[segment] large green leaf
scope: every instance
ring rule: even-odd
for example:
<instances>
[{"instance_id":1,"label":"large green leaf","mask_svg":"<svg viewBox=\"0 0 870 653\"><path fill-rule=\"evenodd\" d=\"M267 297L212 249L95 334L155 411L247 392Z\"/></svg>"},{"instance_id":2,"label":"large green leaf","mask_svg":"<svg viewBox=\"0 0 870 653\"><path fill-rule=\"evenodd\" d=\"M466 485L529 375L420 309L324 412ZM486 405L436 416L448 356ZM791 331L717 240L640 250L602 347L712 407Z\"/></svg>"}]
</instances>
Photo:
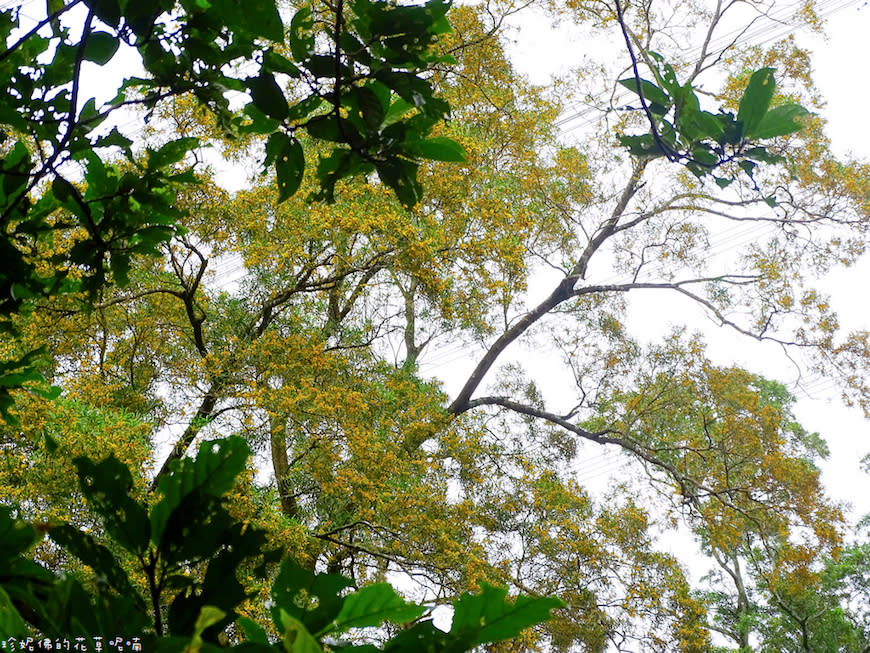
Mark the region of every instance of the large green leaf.
<instances>
[{"instance_id":1,"label":"large green leaf","mask_svg":"<svg viewBox=\"0 0 870 653\"><path fill-rule=\"evenodd\" d=\"M52 579L52 574L45 568L23 556L39 538L37 531L29 524L12 516L12 509L7 506L0 505L0 552L0 577L10 578L17 577L47 581Z\"/></svg>"},{"instance_id":2,"label":"large green leaf","mask_svg":"<svg viewBox=\"0 0 870 653\"><path fill-rule=\"evenodd\" d=\"M268 644L269 642L268 636L265 630L261 626L251 619L247 617L242 617L237 620L238 627L240 627L246 639L251 642L261 644Z\"/></svg>"},{"instance_id":3,"label":"large green leaf","mask_svg":"<svg viewBox=\"0 0 870 653\"><path fill-rule=\"evenodd\" d=\"M354 584L349 579L337 574L316 574L298 565L295 561L288 559L282 563L280 571L273 584L272 595L275 605L273 616L276 626L281 626L281 611L285 612L302 622L310 632L320 632L332 623L342 608L344 600L342 593Z\"/></svg>"},{"instance_id":4,"label":"large green leaf","mask_svg":"<svg viewBox=\"0 0 870 653\"><path fill-rule=\"evenodd\" d=\"M154 170L176 163L184 159L188 152L198 146L199 140L194 137L185 137L168 142L156 150L148 150L148 165L149 169Z\"/></svg>"},{"instance_id":5,"label":"large green leaf","mask_svg":"<svg viewBox=\"0 0 870 653\"><path fill-rule=\"evenodd\" d=\"M121 15L120 5L118 0L88 0L85 4L92 8L97 17L102 21L113 28L118 26Z\"/></svg>"},{"instance_id":6,"label":"large green leaf","mask_svg":"<svg viewBox=\"0 0 870 653\"><path fill-rule=\"evenodd\" d=\"M100 514L104 521L104 527L117 542L131 552L141 553L148 547L150 528L145 508L135 501L129 494L133 487L133 480L128 468L113 455L97 464L85 457L74 458L81 489L93 508ZM68 544L72 545L71 539Z\"/></svg>"},{"instance_id":7,"label":"large green leaf","mask_svg":"<svg viewBox=\"0 0 870 653\"><path fill-rule=\"evenodd\" d=\"M298 140L282 132L275 132L269 138L266 145L266 158L264 162L264 168L268 168L274 162L279 193L278 203L283 202L297 191L302 181L304 174L305 162L303 149Z\"/></svg>"},{"instance_id":8,"label":"large green leaf","mask_svg":"<svg viewBox=\"0 0 870 653\"><path fill-rule=\"evenodd\" d=\"M776 88L773 68L762 68L753 73L741 99L737 116L737 120L743 125L743 133L745 137L750 138L755 136L755 131L770 106Z\"/></svg>"},{"instance_id":9,"label":"large green leaf","mask_svg":"<svg viewBox=\"0 0 870 653\"><path fill-rule=\"evenodd\" d=\"M411 73L397 71L383 70L376 73L376 79L394 91L403 99L411 105L419 109L428 115L440 118L448 114L449 108L446 102L436 97L429 82Z\"/></svg>"},{"instance_id":10,"label":"large green leaf","mask_svg":"<svg viewBox=\"0 0 870 653\"><path fill-rule=\"evenodd\" d=\"M450 138L442 137L433 137L431 138L406 142L404 145L408 152L424 159L452 162L463 162L467 160L467 154L460 144Z\"/></svg>"},{"instance_id":11,"label":"large green leaf","mask_svg":"<svg viewBox=\"0 0 870 653\"><path fill-rule=\"evenodd\" d=\"M287 118L289 109L288 104L283 92L272 74L266 70L262 70L257 77L251 77L245 82L249 89L254 105L266 115L276 120L281 121Z\"/></svg>"},{"instance_id":12,"label":"large green leaf","mask_svg":"<svg viewBox=\"0 0 870 653\"><path fill-rule=\"evenodd\" d=\"M277 42L283 42L284 30L275 0L259 0L252 2L245 0L210 0L214 12L220 15L229 29L235 31L243 31L252 36L261 37Z\"/></svg>"},{"instance_id":13,"label":"large green leaf","mask_svg":"<svg viewBox=\"0 0 870 653\"><path fill-rule=\"evenodd\" d=\"M195 458L175 461L171 473L160 478L156 489L162 498L151 510L151 537L153 542L159 545L171 513L180 506L184 499L195 492L218 498L231 489L237 476L244 468L250 451L244 440L238 437L231 437L226 439L203 442Z\"/></svg>"},{"instance_id":14,"label":"large green leaf","mask_svg":"<svg viewBox=\"0 0 870 653\"><path fill-rule=\"evenodd\" d=\"M104 65L110 61L117 51L119 47L119 39L116 37L106 32L97 31L89 34L84 49L84 58L99 65Z\"/></svg>"},{"instance_id":15,"label":"large green leaf","mask_svg":"<svg viewBox=\"0 0 870 653\"><path fill-rule=\"evenodd\" d=\"M201 651L204 643L202 636L206 629L218 623L226 617L226 613L218 607L209 605L204 605L200 610L195 623L194 630L188 651Z\"/></svg>"},{"instance_id":16,"label":"large green leaf","mask_svg":"<svg viewBox=\"0 0 870 653\"><path fill-rule=\"evenodd\" d=\"M77 557L80 561L92 568L98 577L104 578L109 585L121 595L131 598L143 612L145 607L140 595L133 587L126 573L109 550L90 535L68 525L64 525L51 529L50 533L51 539L60 546Z\"/></svg>"},{"instance_id":17,"label":"large green leaf","mask_svg":"<svg viewBox=\"0 0 870 653\"><path fill-rule=\"evenodd\" d=\"M787 104L773 108L765 114L750 136L759 140L773 138L800 131L803 125L797 120L810 114L805 108L796 104Z\"/></svg>"},{"instance_id":18,"label":"large green leaf","mask_svg":"<svg viewBox=\"0 0 870 653\"><path fill-rule=\"evenodd\" d=\"M343 142L344 138L337 119L332 114L327 115L316 116L306 123L306 129L311 136L320 140L324 140L332 142Z\"/></svg>"},{"instance_id":19,"label":"large green leaf","mask_svg":"<svg viewBox=\"0 0 870 653\"><path fill-rule=\"evenodd\" d=\"M649 103L656 103L664 107L670 106L671 100L669 96L657 86L648 80L641 79L639 85L637 79L633 77L618 80L618 83L633 92L639 94L642 92L644 99Z\"/></svg>"},{"instance_id":20,"label":"large green leaf","mask_svg":"<svg viewBox=\"0 0 870 653\"><path fill-rule=\"evenodd\" d=\"M313 29L314 23L311 8L307 6L304 6L296 12L291 20L289 35L289 41L292 55L297 62L301 62L307 59L314 53L315 43L315 33Z\"/></svg>"},{"instance_id":21,"label":"large green leaf","mask_svg":"<svg viewBox=\"0 0 870 653\"><path fill-rule=\"evenodd\" d=\"M468 650L469 646L464 646L461 641L448 637L447 633L435 627L431 620L424 620L406 629L402 630L385 644L384 650L391 653L404 653L410 651L417 651L429 653L437 651L442 652L454 652Z\"/></svg>"},{"instance_id":22,"label":"large green leaf","mask_svg":"<svg viewBox=\"0 0 870 653\"><path fill-rule=\"evenodd\" d=\"M391 585L384 583L377 583L365 587L345 597L343 605L332 626L325 629L318 636L326 632L340 632L346 629L379 625L385 622L400 624L409 622L419 617L426 610L422 606L406 603L396 592Z\"/></svg>"},{"instance_id":23,"label":"large green leaf","mask_svg":"<svg viewBox=\"0 0 870 653\"><path fill-rule=\"evenodd\" d=\"M300 621L283 610L280 610L280 615L281 629L283 633L283 646L288 653L322 653L322 650L317 641Z\"/></svg>"},{"instance_id":24,"label":"large green leaf","mask_svg":"<svg viewBox=\"0 0 870 653\"><path fill-rule=\"evenodd\" d=\"M1 585L0 588L0 642L9 638L15 638L24 637L28 634L28 630L24 621L20 614L13 604L9 596Z\"/></svg>"},{"instance_id":25,"label":"large green leaf","mask_svg":"<svg viewBox=\"0 0 870 653\"><path fill-rule=\"evenodd\" d=\"M518 596L514 602L507 600L507 589L497 588L484 583L479 594L473 595L465 592L454 604L454 616L449 634L467 640L470 646L499 641L517 636L528 627L541 623L549 619L551 610L565 605L556 597L539 597Z\"/></svg>"},{"instance_id":26,"label":"large green leaf","mask_svg":"<svg viewBox=\"0 0 870 653\"><path fill-rule=\"evenodd\" d=\"M414 161L397 159L377 163L376 168L381 181L392 189L401 203L407 208L415 206L422 198L422 187L416 176L418 167Z\"/></svg>"}]
</instances>

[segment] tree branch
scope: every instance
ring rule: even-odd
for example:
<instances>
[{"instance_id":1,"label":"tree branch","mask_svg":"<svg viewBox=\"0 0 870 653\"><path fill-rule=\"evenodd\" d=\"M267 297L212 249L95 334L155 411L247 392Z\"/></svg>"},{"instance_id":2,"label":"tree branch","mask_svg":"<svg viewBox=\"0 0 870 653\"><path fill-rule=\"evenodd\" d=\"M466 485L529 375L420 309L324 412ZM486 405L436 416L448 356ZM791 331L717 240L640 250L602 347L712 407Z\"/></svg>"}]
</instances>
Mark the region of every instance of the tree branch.
<instances>
[{"instance_id":1,"label":"tree branch","mask_svg":"<svg viewBox=\"0 0 870 653\"><path fill-rule=\"evenodd\" d=\"M631 176L610 217L599 229L584 249L577 262L569 273L557 286L546 299L507 329L489 348L471 374L457 396L448 408L448 412L455 416L468 411L470 398L497 359L507 347L553 309L575 295L574 288L578 280L585 277L591 257L613 233L628 204L638 189L646 163L638 160L634 166Z\"/></svg>"}]
</instances>

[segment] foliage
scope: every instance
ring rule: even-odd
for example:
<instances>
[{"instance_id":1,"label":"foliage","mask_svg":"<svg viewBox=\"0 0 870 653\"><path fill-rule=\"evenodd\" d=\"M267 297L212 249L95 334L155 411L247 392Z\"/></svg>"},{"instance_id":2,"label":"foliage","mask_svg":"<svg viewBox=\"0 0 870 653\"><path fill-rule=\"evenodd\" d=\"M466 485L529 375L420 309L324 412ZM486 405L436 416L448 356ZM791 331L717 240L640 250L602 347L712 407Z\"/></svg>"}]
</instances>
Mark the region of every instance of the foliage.
<instances>
[{"instance_id":1,"label":"foliage","mask_svg":"<svg viewBox=\"0 0 870 653\"><path fill-rule=\"evenodd\" d=\"M794 623L785 616L808 598L796 590L823 586L822 569L842 548L843 515L824 495L813 461L825 444L793 419L790 395L750 358L748 371L710 349L685 326L702 316L765 351L768 344L840 385L847 399L869 407L867 333L842 334L829 299L816 288L817 277L836 265L851 265L865 248L870 214L867 165L831 154L820 118L782 107L819 107L806 54L790 42L711 49L731 2L711 11L693 2L631 5L621 14L608 5L570 0L553 16L579 31L627 37L640 58L630 79L624 61L583 61L575 76L549 89L532 86L515 71L504 45L504 25L525 15L508 3L454 7L449 15L453 29L425 51L432 68L412 75L452 108L449 123L391 98L382 118L364 88L378 89L363 61L358 79L335 94L319 52L306 69L308 21L321 32L314 47L334 45L337 5L297 9L285 45L253 39L263 56L254 73L219 69L249 90L254 106L226 119L203 113L196 96L170 96L152 105L144 153L118 165L119 176L145 165L170 142L194 138L221 146L239 169L269 170L235 193L219 188L209 168L199 164L173 192L180 229L151 256L131 253L127 285L97 284L23 302L6 349L18 357L45 345L44 374L65 391L54 418L38 396L18 401L3 433L14 464L0 470L23 516L36 520L45 505L108 548L137 592L150 584L135 558L114 545L119 526L75 505L74 488L64 500L48 483L69 476L77 446L92 440L130 467L131 500L147 515L148 531L172 530L170 493L155 495L202 439L243 437L272 477L237 482L224 502L202 499L217 521L246 524L306 569L346 575L364 589L401 575L419 600L447 605L474 587L501 606L504 592L532 597L560 595L566 604L551 620L505 645L504 649L708 651L716 630L768 633L771 646ZM397 116L428 131L396 155L428 191L418 202L414 184L366 174L354 141L332 150L341 129L389 131ZM693 530L717 576L699 587L689 581L679 558L662 547L681 524ZM273 619L265 605L272 579L238 574L246 617L284 637L300 621ZM28 261L53 275L77 245L65 228L54 230L56 251L27 251ZM288 113L316 87L325 100L297 125L285 112L263 67L284 87ZM600 118L580 138L559 131L555 124L581 102ZM83 587L100 587L100 579L45 545L36 553L53 569L78 573ZM190 643L201 606L193 594L179 603ZM352 6L342 24L362 32L380 21ZM322 162L286 184L301 151L303 160ZM203 589L209 573L205 565L191 570L191 587ZM392 90L406 102L414 99L414 83ZM123 424L115 443L100 420ZM61 453L49 454L43 430L56 439ZM844 604L834 590L819 605ZM312 643L297 627L294 647ZM416 168L424 154L445 160ZM89 185L70 177L71 186L87 194ZM332 100L358 103L332 112ZM480 614L471 604L458 624ZM332 203L310 203L304 197L331 197ZM682 45L700 44L694 60ZM316 640L324 625L305 629Z\"/></svg>"},{"instance_id":2,"label":"foliage","mask_svg":"<svg viewBox=\"0 0 870 653\"><path fill-rule=\"evenodd\" d=\"M316 165L321 195L331 199L337 181L347 176L375 171L405 205L414 205L422 196L416 173L420 159L463 160L464 152L454 141L426 135L450 110L419 72L446 59L432 52L432 43L451 28L445 17L448 4L435 0L421 6L394 6L366 0L325 8L304 5L291 18L285 45L285 28L276 2L259 2L250 10L230 1L169 3L156 0L131 6L117 1L75 0L46 4L46 15L32 26L14 3L0 13L2 97L0 143L2 180L0 191L0 253L5 263L0 278L0 328L5 335L17 332L10 317L28 307L31 299L84 290L92 299L108 279L125 286L133 257L159 254L161 245L183 232L175 202L179 186L195 182L186 161L201 144L196 137L176 136L154 148L134 153L134 143L116 128L103 129L130 107L144 107L150 113L158 102L172 97L193 96L213 113L215 123L229 136L255 134L266 139L264 170L275 169L280 203L297 191L305 171L302 134L336 144ZM138 54L144 75L125 78L112 99L99 104L84 88L94 66L106 66L131 50ZM37 349L0 360L0 409L6 417L12 402L7 389L39 381ZM231 98L246 97L240 110L231 109ZM57 248L64 238L72 239L71 246ZM86 11L81 21L70 18Z\"/></svg>"},{"instance_id":3,"label":"foliage","mask_svg":"<svg viewBox=\"0 0 870 653\"><path fill-rule=\"evenodd\" d=\"M352 592L353 581L337 574L315 574L286 558L271 589L273 628L270 632L239 612L248 596L238 574L254 563L253 574L265 578L268 563L277 561L276 552L265 549L265 532L233 518L227 510L225 498L250 453L240 437L202 443L196 456L177 465L160 481L158 501L151 506L130 496L133 484L129 470L113 456L98 463L84 457L75 459L81 492L101 517L111 545L102 545L94 536L66 524L42 524L39 529L15 517L9 507L0 507L0 530L4 543L0 565L0 639L72 639L76 636L135 639L148 651L207 651L228 649L228 627L235 632L233 650L314 652L328 649L465 651L482 644L517 637L523 629L549 618L550 610L562 605L558 599L519 596L508 601L505 590L484 585L478 595L464 593L454 604L453 624L447 633L434 627L423 606L406 603L388 583L373 584ZM94 572L96 587L75 576L55 575L29 558L28 549L46 532L54 544L75 555ZM377 648L337 639L353 631L391 623L408 625ZM125 555L133 558L147 586L140 591L120 560Z\"/></svg>"}]
</instances>

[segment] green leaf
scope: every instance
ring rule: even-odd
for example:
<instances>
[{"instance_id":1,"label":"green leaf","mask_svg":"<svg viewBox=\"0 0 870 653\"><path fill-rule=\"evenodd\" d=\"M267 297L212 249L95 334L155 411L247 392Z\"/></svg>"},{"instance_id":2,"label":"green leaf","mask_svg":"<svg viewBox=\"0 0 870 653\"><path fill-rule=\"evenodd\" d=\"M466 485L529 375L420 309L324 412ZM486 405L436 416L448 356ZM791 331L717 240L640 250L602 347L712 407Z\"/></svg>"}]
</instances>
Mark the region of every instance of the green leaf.
<instances>
[{"instance_id":1,"label":"green leaf","mask_svg":"<svg viewBox=\"0 0 870 653\"><path fill-rule=\"evenodd\" d=\"M719 142L724 132L724 127L716 115L706 111L693 111L691 115L686 117L698 132L698 140L710 139Z\"/></svg>"},{"instance_id":2,"label":"green leaf","mask_svg":"<svg viewBox=\"0 0 870 653\"><path fill-rule=\"evenodd\" d=\"M442 137L433 137L428 139L406 142L404 145L409 152L421 158L441 161L458 162L463 162L467 160L467 154L460 144L450 138Z\"/></svg>"},{"instance_id":3,"label":"green leaf","mask_svg":"<svg viewBox=\"0 0 870 653\"><path fill-rule=\"evenodd\" d=\"M719 164L719 157L708 148L704 144L698 145L692 148L691 155L695 163L704 166L713 167Z\"/></svg>"},{"instance_id":4,"label":"green leaf","mask_svg":"<svg viewBox=\"0 0 870 653\"><path fill-rule=\"evenodd\" d=\"M83 106L79 114L79 121L86 126L88 130L93 130L103 122L108 117L105 113L102 117L96 107L96 102L94 98L90 98ZM93 151L89 148L85 150L85 154ZM75 158L81 158L80 156Z\"/></svg>"},{"instance_id":5,"label":"green leaf","mask_svg":"<svg viewBox=\"0 0 870 653\"><path fill-rule=\"evenodd\" d=\"M353 92L354 96L365 127L370 131L376 130L382 123L385 113L386 108L378 94L370 87L365 86L361 87L356 87Z\"/></svg>"},{"instance_id":6,"label":"green leaf","mask_svg":"<svg viewBox=\"0 0 870 653\"><path fill-rule=\"evenodd\" d=\"M322 653L322 649L316 640L300 621L282 609L280 611L280 620L283 633L283 638L282 642L287 653Z\"/></svg>"},{"instance_id":7,"label":"green leaf","mask_svg":"<svg viewBox=\"0 0 870 653\"><path fill-rule=\"evenodd\" d=\"M783 162L786 159L781 155L776 154L769 151L764 147L755 147L747 150L744 154L745 158L750 158L761 162L774 164Z\"/></svg>"},{"instance_id":8,"label":"green leaf","mask_svg":"<svg viewBox=\"0 0 870 653\"><path fill-rule=\"evenodd\" d=\"M448 651L455 652L468 650L470 646L465 646L461 638L456 642L451 642L447 634L434 626L431 620L424 620L406 629L401 630L385 644L384 651L391 653L405 653L409 651L431 652L438 651Z\"/></svg>"},{"instance_id":9,"label":"green leaf","mask_svg":"<svg viewBox=\"0 0 870 653\"><path fill-rule=\"evenodd\" d=\"M325 629L336 618L343 606L344 599L342 595L345 589L353 585L352 581L338 574L315 574L299 565L291 559L285 559L272 587L272 598L275 603L272 619L280 626L280 612L285 612L300 620L311 632L318 632Z\"/></svg>"},{"instance_id":10,"label":"green leaf","mask_svg":"<svg viewBox=\"0 0 870 653\"><path fill-rule=\"evenodd\" d=\"M95 140L93 144L94 148L113 147L118 147L128 155L128 158L132 159L132 153L130 149L132 145L132 140L124 136L118 131L117 127L113 127L109 134L100 137Z\"/></svg>"},{"instance_id":11,"label":"green leaf","mask_svg":"<svg viewBox=\"0 0 870 653\"><path fill-rule=\"evenodd\" d=\"M13 558L19 554L27 551L38 539L38 535L32 526L21 520L12 517L12 508L0 504L0 542L3 542L3 546L0 550L0 563Z\"/></svg>"},{"instance_id":12,"label":"green leaf","mask_svg":"<svg viewBox=\"0 0 870 653\"><path fill-rule=\"evenodd\" d=\"M435 97L431 86L426 80L422 79L411 73L385 70L381 70L375 73L376 79L395 91L400 97L413 106L418 108L428 115L439 118L448 114L450 108L445 101Z\"/></svg>"},{"instance_id":13,"label":"green leaf","mask_svg":"<svg viewBox=\"0 0 870 653\"><path fill-rule=\"evenodd\" d=\"M183 160L187 153L199 145L199 139L192 137L185 137L168 142L156 150L148 150L148 169L155 170L165 167Z\"/></svg>"},{"instance_id":14,"label":"green leaf","mask_svg":"<svg viewBox=\"0 0 870 653\"><path fill-rule=\"evenodd\" d=\"M737 121L743 124L743 134L748 138L753 137L755 130L768 110L775 91L774 68L762 68L752 75L741 99L737 116Z\"/></svg>"},{"instance_id":15,"label":"green leaf","mask_svg":"<svg viewBox=\"0 0 870 653\"><path fill-rule=\"evenodd\" d=\"M259 76L246 79L246 85L249 89L254 105L266 115L280 121L286 119L288 115L288 104L284 94L271 73L266 70L261 70Z\"/></svg>"},{"instance_id":16,"label":"green leaf","mask_svg":"<svg viewBox=\"0 0 870 653\"><path fill-rule=\"evenodd\" d=\"M133 587L126 573L109 550L90 535L68 525L63 525L51 529L49 535L53 541L75 556L82 562L92 568L98 577L105 578L109 585L120 594L133 599L144 612L145 605L137 591Z\"/></svg>"},{"instance_id":17,"label":"green leaf","mask_svg":"<svg viewBox=\"0 0 870 653\"><path fill-rule=\"evenodd\" d=\"M134 485L129 469L113 455L98 464L85 457L76 457L73 462L76 466L81 490L92 506L103 518L105 528L118 543L129 551L139 554L147 548L150 534L150 528L145 508L128 496Z\"/></svg>"},{"instance_id":18,"label":"green leaf","mask_svg":"<svg viewBox=\"0 0 870 653\"><path fill-rule=\"evenodd\" d=\"M190 642L190 651L199 651L203 644L202 634L208 628L213 625L218 623L226 617L226 613L219 608L209 605L203 605L200 611L195 623L193 635Z\"/></svg>"},{"instance_id":19,"label":"green leaf","mask_svg":"<svg viewBox=\"0 0 870 653\"><path fill-rule=\"evenodd\" d=\"M651 133L639 135L624 135L618 137L620 144L627 148L632 155L641 157L654 156L661 156L662 152Z\"/></svg>"},{"instance_id":20,"label":"green leaf","mask_svg":"<svg viewBox=\"0 0 870 653\"><path fill-rule=\"evenodd\" d=\"M345 138L339 126L338 121L333 115L316 116L306 123L306 128L309 134L314 138L327 141L340 143L345 142Z\"/></svg>"},{"instance_id":21,"label":"green leaf","mask_svg":"<svg viewBox=\"0 0 870 653\"><path fill-rule=\"evenodd\" d=\"M244 468L250 451L243 439L239 437L231 437L220 440L202 442L196 458L175 461L171 472L159 480L157 490L163 497L151 510L151 540L158 546L171 513L180 506L183 500L192 493L197 492L213 497L219 497L231 489L238 475Z\"/></svg>"},{"instance_id":22,"label":"green leaf","mask_svg":"<svg viewBox=\"0 0 870 653\"><path fill-rule=\"evenodd\" d=\"M118 0L92 0L86 4L93 9L95 14L101 21L114 28L118 27L121 15L121 12Z\"/></svg>"},{"instance_id":23,"label":"green leaf","mask_svg":"<svg viewBox=\"0 0 870 653\"><path fill-rule=\"evenodd\" d=\"M743 124L735 118L733 114L729 112L727 113L719 113L716 117L722 128L721 135L716 141L722 145L737 145L742 141L745 132Z\"/></svg>"},{"instance_id":24,"label":"green leaf","mask_svg":"<svg viewBox=\"0 0 870 653\"><path fill-rule=\"evenodd\" d=\"M240 617L237 621L237 623L245 635L245 639L251 642L261 644L269 644L268 636L265 630L258 624L248 617Z\"/></svg>"},{"instance_id":25,"label":"green leaf","mask_svg":"<svg viewBox=\"0 0 870 653\"><path fill-rule=\"evenodd\" d=\"M293 121L297 121L303 119L323 105L323 99L316 95L311 95L293 105L289 109L288 120Z\"/></svg>"},{"instance_id":26,"label":"green leaf","mask_svg":"<svg viewBox=\"0 0 870 653\"><path fill-rule=\"evenodd\" d=\"M299 69L296 65L286 58L276 53L271 49L264 54L264 66L271 71L284 73L292 77L297 77L300 73Z\"/></svg>"},{"instance_id":27,"label":"green leaf","mask_svg":"<svg viewBox=\"0 0 870 653\"><path fill-rule=\"evenodd\" d=\"M416 205L422 198L422 187L416 176L418 165L414 162L396 158L396 159L377 163L376 168L381 181L392 189L401 203L409 209Z\"/></svg>"},{"instance_id":28,"label":"green leaf","mask_svg":"<svg viewBox=\"0 0 870 653\"><path fill-rule=\"evenodd\" d=\"M782 136L799 131L803 128L802 124L796 120L810 114L803 106L796 104L787 104L773 108L764 115L755 129L746 135L749 137L761 140Z\"/></svg>"},{"instance_id":29,"label":"green leaf","mask_svg":"<svg viewBox=\"0 0 870 653\"><path fill-rule=\"evenodd\" d=\"M118 50L119 46L119 40L114 36L105 32L92 32L88 37L84 47L84 59L95 63L102 66L109 62Z\"/></svg>"},{"instance_id":30,"label":"green leaf","mask_svg":"<svg viewBox=\"0 0 870 653\"><path fill-rule=\"evenodd\" d=\"M304 63L305 68L315 77L326 78L334 78L336 74L335 59L331 56L313 54ZM340 67L341 74L349 71Z\"/></svg>"},{"instance_id":31,"label":"green leaf","mask_svg":"<svg viewBox=\"0 0 870 653\"><path fill-rule=\"evenodd\" d=\"M279 191L278 203L283 202L291 196L296 193L303 179L305 166L304 151L299 141L282 133L275 133L269 140L269 145L273 145L273 141L279 141L273 146L278 148L275 155L275 163L277 183Z\"/></svg>"},{"instance_id":32,"label":"green leaf","mask_svg":"<svg viewBox=\"0 0 870 653\"><path fill-rule=\"evenodd\" d=\"M29 631L23 619L18 611L13 604L9 596L1 585L0 588L0 642L9 638L19 638L27 636Z\"/></svg>"},{"instance_id":33,"label":"green leaf","mask_svg":"<svg viewBox=\"0 0 870 653\"><path fill-rule=\"evenodd\" d=\"M419 617L425 611L424 607L407 603L398 595L389 583L377 583L365 587L345 597L341 610L335 619L334 626L318 633L318 637L327 632L343 631L349 628L355 628L380 625L384 622L389 622L399 624L411 621Z\"/></svg>"},{"instance_id":34,"label":"green leaf","mask_svg":"<svg viewBox=\"0 0 870 653\"><path fill-rule=\"evenodd\" d=\"M449 634L467 639L472 647L485 643L500 641L518 636L524 629L548 620L552 609L563 607L564 603L556 597L530 597L521 595L513 602L507 601L507 590L482 583L480 594L474 595L464 593L454 604L454 616Z\"/></svg>"},{"instance_id":35,"label":"green leaf","mask_svg":"<svg viewBox=\"0 0 870 653\"><path fill-rule=\"evenodd\" d=\"M50 455L54 454L58 449L59 445L55 438L51 434L46 431L43 435L45 443L46 452Z\"/></svg>"},{"instance_id":36,"label":"green leaf","mask_svg":"<svg viewBox=\"0 0 870 653\"><path fill-rule=\"evenodd\" d=\"M393 124L405 116L410 110L414 109L414 106L400 97L394 100L390 106L383 119L382 123L386 126Z\"/></svg>"},{"instance_id":37,"label":"green leaf","mask_svg":"<svg viewBox=\"0 0 870 653\"><path fill-rule=\"evenodd\" d=\"M291 52L294 58L297 62L301 62L307 59L314 53L315 43L315 37L313 27L314 24L311 15L311 8L306 6L298 10L292 18L289 33L289 37Z\"/></svg>"},{"instance_id":38,"label":"green leaf","mask_svg":"<svg viewBox=\"0 0 870 653\"><path fill-rule=\"evenodd\" d=\"M249 133L260 134L270 134L276 131L280 125L279 121L269 117L264 113L253 103L249 103L244 109L243 114L251 120L246 124L242 124L242 119L237 119L237 123L239 132L245 134Z\"/></svg>"},{"instance_id":39,"label":"green leaf","mask_svg":"<svg viewBox=\"0 0 870 653\"><path fill-rule=\"evenodd\" d=\"M58 176L52 181L52 192L57 200L62 203L64 203L76 194L76 190L69 181L62 177Z\"/></svg>"},{"instance_id":40,"label":"green leaf","mask_svg":"<svg viewBox=\"0 0 870 653\"><path fill-rule=\"evenodd\" d=\"M641 79L638 86L638 80L634 77L618 80L618 83L638 95L642 92L643 96L647 103L654 102L668 108L671 104L671 100L669 96L657 86L648 80Z\"/></svg>"},{"instance_id":41,"label":"green leaf","mask_svg":"<svg viewBox=\"0 0 870 653\"><path fill-rule=\"evenodd\" d=\"M231 29L245 32L253 36L263 37L271 41L282 42L284 37L284 28L276 4L275 0L258 0L254 2L249 2L245 0L211 0L213 12L220 17Z\"/></svg>"}]
</instances>

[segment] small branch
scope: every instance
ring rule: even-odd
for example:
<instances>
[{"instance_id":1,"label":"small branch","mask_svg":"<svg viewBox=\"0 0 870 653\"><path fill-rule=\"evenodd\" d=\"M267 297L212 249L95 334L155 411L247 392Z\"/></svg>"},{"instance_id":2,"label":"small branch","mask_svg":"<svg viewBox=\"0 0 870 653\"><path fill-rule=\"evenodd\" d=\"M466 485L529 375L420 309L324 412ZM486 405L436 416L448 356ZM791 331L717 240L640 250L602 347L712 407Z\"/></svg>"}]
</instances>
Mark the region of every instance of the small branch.
<instances>
[{"instance_id":1,"label":"small branch","mask_svg":"<svg viewBox=\"0 0 870 653\"><path fill-rule=\"evenodd\" d=\"M654 116L653 116L644 96L641 82L641 78L637 61L622 11L620 0L614 0L618 20L632 64L632 68L637 86L637 90L642 109L650 124L653 138L659 148L669 161L679 161L681 157L679 153L675 151L663 141L659 133Z\"/></svg>"},{"instance_id":2,"label":"small branch","mask_svg":"<svg viewBox=\"0 0 870 653\"><path fill-rule=\"evenodd\" d=\"M6 59L25 43L29 39L35 35L44 27L57 19L63 14L82 2L84 0L73 0L58 11L49 15L44 19L38 23L15 43L0 54L0 63Z\"/></svg>"}]
</instances>

